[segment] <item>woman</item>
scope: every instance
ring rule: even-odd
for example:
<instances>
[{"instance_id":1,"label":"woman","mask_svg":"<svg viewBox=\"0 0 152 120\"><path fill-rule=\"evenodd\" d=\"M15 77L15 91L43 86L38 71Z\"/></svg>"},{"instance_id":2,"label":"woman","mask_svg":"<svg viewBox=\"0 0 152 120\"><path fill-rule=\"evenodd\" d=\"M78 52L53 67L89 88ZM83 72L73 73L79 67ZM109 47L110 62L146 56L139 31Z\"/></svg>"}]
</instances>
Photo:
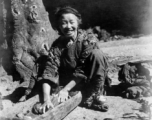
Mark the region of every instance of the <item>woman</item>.
<instances>
[{"instance_id":1,"label":"woman","mask_svg":"<svg viewBox=\"0 0 152 120\"><path fill-rule=\"evenodd\" d=\"M87 92L86 90L87 95L84 105L89 108L93 108L93 106L98 105L102 105L96 109L101 110L105 110L104 105L104 104L106 100L102 93L105 81L106 75L107 77L108 63L107 59L105 56L99 48L97 44L97 39L93 35L89 34L83 30L79 28L81 24L81 16L78 11L73 8L69 7L60 7L62 8L58 8L55 14L56 22L56 28L61 36L54 42L49 52L44 72L43 73L41 81L42 85L43 97L44 102L41 107L42 111L43 109L43 113L48 109L53 106L53 105L50 100L50 94L52 93L52 89L57 88L59 84L65 87L58 93L59 97L59 103L63 102L67 100L69 96L69 92L79 84L84 84L87 88Z\"/></svg>"}]
</instances>

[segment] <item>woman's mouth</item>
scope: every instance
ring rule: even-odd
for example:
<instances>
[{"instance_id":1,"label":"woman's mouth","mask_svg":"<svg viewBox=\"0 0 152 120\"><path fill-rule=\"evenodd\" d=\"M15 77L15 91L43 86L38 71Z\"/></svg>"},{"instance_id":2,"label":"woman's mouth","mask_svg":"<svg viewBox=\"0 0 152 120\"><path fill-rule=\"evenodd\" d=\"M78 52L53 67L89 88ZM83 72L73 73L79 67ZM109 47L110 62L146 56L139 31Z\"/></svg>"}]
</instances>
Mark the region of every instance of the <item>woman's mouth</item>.
<instances>
[{"instance_id":1,"label":"woman's mouth","mask_svg":"<svg viewBox=\"0 0 152 120\"><path fill-rule=\"evenodd\" d=\"M67 32L66 30L66 34L70 35L71 34L75 31L72 30L68 30Z\"/></svg>"}]
</instances>

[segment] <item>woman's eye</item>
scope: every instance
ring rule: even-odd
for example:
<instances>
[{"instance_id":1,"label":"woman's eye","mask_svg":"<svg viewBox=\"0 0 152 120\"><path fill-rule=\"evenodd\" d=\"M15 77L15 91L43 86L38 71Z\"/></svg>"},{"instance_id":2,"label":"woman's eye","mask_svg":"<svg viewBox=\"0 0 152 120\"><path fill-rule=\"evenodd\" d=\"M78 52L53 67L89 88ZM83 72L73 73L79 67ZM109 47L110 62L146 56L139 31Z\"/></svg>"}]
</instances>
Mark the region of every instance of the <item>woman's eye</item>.
<instances>
[{"instance_id":1,"label":"woman's eye","mask_svg":"<svg viewBox=\"0 0 152 120\"><path fill-rule=\"evenodd\" d=\"M60 23L63 25L64 25L67 23L65 22Z\"/></svg>"},{"instance_id":2,"label":"woman's eye","mask_svg":"<svg viewBox=\"0 0 152 120\"><path fill-rule=\"evenodd\" d=\"M66 21L60 21L61 26L62 25L65 25L66 23Z\"/></svg>"},{"instance_id":3,"label":"woman's eye","mask_svg":"<svg viewBox=\"0 0 152 120\"><path fill-rule=\"evenodd\" d=\"M72 21L69 23L74 24L74 22Z\"/></svg>"}]
</instances>

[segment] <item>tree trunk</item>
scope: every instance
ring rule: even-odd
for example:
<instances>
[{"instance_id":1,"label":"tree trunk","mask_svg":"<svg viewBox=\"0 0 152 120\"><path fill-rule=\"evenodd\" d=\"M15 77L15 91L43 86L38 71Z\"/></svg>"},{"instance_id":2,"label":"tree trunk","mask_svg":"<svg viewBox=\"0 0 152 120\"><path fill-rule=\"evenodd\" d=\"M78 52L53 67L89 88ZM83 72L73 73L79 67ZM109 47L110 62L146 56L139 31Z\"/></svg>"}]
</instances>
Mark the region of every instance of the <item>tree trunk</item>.
<instances>
[{"instance_id":1,"label":"tree trunk","mask_svg":"<svg viewBox=\"0 0 152 120\"><path fill-rule=\"evenodd\" d=\"M13 20L11 12L11 2L9 1L4 0L0 0L0 76L2 76L2 71L3 73L5 68L5 71L9 74L11 73L12 69L12 64L11 57L12 53L11 50L12 52L11 45L12 33L13 29L12 18ZM4 66L4 70L3 68Z\"/></svg>"},{"instance_id":2,"label":"tree trunk","mask_svg":"<svg viewBox=\"0 0 152 120\"><path fill-rule=\"evenodd\" d=\"M49 21L48 14L46 11L42 2L42 0L11 0L12 4L11 9L12 7L12 12L14 25L13 40L12 39L13 55L13 62L17 71L23 79L24 81L28 81L30 78L34 64L35 64L36 59L40 57L43 50L46 49L45 46L48 48L50 47L56 36L54 31Z\"/></svg>"}]
</instances>

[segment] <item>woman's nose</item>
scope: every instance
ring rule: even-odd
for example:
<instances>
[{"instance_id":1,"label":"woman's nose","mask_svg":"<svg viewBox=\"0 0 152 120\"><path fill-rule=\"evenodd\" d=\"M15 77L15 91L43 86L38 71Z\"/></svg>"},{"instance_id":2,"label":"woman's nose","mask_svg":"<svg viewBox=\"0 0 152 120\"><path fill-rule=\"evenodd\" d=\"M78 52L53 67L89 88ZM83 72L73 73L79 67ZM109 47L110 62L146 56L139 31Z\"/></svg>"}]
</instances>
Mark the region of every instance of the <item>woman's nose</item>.
<instances>
[{"instance_id":1,"label":"woman's nose","mask_svg":"<svg viewBox=\"0 0 152 120\"><path fill-rule=\"evenodd\" d=\"M71 28L71 24L69 22L67 25L67 28Z\"/></svg>"}]
</instances>

